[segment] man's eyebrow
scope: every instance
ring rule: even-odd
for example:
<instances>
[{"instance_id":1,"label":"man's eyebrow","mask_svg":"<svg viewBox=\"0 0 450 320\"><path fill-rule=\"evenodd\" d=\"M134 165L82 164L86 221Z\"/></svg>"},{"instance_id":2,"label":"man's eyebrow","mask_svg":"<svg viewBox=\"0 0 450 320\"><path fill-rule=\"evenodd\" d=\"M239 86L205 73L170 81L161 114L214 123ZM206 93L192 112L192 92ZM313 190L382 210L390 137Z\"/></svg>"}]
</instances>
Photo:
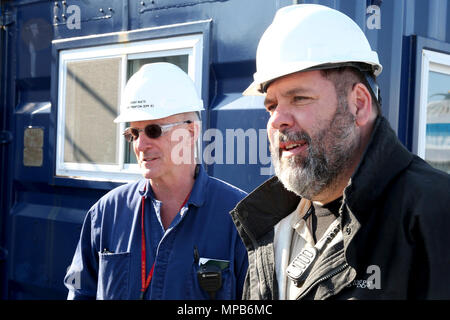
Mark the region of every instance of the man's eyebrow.
<instances>
[{"instance_id":1,"label":"man's eyebrow","mask_svg":"<svg viewBox=\"0 0 450 320\"><path fill-rule=\"evenodd\" d=\"M287 97L295 95L306 94L311 93L311 90L310 90L306 88L294 88L282 93L283 98L284 97ZM273 99L269 97L266 96L264 103L265 106L269 105L275 102L275 99Z\"/></svg>"},{"instance_id":2,"label":"man's eyebrow","mask_svg":"<svg viewBox=\"0 0 450 320\"><path fill-rule=\"evenodd\" d=\"M289 90L282 94L282 96L286 96L284 97L295 95L310 93L312 91L306 88L294 88L290 90Z\"/></svg>"},{"instance_id":3,"label":"man's eyebrow","mask_svg":"<svg viewBox=\"0 0 450 320\"><path fill-rule=\"evenodd\" d=\"M266 95L264 102L264 106L266 106L266 107L271 104L274 103L274 99L270 98L269 99Z\"/></svg>"}]
</instances>

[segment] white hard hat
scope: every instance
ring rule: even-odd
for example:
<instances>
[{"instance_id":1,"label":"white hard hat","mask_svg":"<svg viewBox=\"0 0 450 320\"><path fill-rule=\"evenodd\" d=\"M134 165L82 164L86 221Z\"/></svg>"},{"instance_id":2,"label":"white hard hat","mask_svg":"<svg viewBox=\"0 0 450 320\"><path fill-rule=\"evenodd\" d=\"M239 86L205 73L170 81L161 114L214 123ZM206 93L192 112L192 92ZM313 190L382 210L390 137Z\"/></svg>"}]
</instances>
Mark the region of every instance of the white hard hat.
<instances>
[{"instance_id":1,"label":"white hard hat","mask_svg":"<svg viewBox=\"0 0 450 320\"><path fill-rule=\"evenodd\" d=\"M377 53L372 51L369 43L361 29L351 18L340 12L325 6L312 4L301 4L284 7L278 10L272 23L263 34L258 45L256 57L257 71L254 75L254 82L244 91L243 95L259 95L263 94L265 84L270 81L289 74L308 69L322 69L325 64L329 68L350 63L357 65L365 65L377 77L381 72L382 66L379 62Z\"/></svg>"},{"instance_id":2,"label":"white hard hat","mask_svg":"<svg viewBox=\"0 0 450 320\"><path fill-rule=\"evenodd\" d=\"M149 64L143 65L129 80L126 85L121 99L120 110L120 114L114 121L115 123L139 121L161 119L173 115L188 112L195 112L204 110L202 101L199 97L193 81L185 72L175 65L163 62Z\"/></svg>"}]
</instances>

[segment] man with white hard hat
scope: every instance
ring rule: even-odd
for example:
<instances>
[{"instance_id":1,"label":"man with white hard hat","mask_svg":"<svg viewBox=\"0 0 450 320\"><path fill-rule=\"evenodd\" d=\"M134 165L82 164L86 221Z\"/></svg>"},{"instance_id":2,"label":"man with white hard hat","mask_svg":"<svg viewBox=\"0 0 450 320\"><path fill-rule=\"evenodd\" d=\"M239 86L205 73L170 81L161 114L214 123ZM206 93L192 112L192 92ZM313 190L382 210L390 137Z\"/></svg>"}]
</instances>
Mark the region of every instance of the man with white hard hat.
<instances>
[{"instance_id":1,"label":"man with white hard hat","mask_svg":"<svg viewBox=\"0 0 450 320\"><path fill-rule=\"evenodd\" d=\"M130 127L124 130L124 136L132 146L144 179L121 186L109 192L90 208L86 216L72 263L65 277L65 284L69 291L67 299L240 299L248 262L245 248L228 212L246 195L243 191L224 182L208 176L203 167L194 160L195 145L200 132L198 113L204 109L193 82L188 75L175 65L167 63L146 64L128 81L121 99L120 115L115 119L115 123L130 122Z\"/></svg>"},{"instance_id":2,"label":"man with white hard hat","mask_svg":"<svg viewBox=\"0 0 450 320\"><path fill-rule=\"evenodd\" d=\"M270 115L267 126L272 160L276 174L241 201L231 213L249 254L249 270L244 287L244 299L450 299L450 251L448 247L450 240L450 175L435 169L403 147L381 112L381 96L375 80L382 70L381 64L358 25L343 13L321 5L301 4L280 9L260 40L256 56L257 72L245 95L265 95L265 106Z\"/></svg>"}]
</instances>

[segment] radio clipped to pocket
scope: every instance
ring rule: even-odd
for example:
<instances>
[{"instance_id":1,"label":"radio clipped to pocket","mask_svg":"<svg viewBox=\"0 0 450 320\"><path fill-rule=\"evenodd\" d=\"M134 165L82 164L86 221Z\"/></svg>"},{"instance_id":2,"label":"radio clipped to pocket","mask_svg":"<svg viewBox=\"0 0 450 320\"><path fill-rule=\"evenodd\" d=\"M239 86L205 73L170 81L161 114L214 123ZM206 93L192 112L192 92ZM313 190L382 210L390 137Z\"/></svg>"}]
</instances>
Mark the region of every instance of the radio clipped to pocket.
<instances>
[{"instance_id":1,"label":"radio clipped to pocket","mask_svg":"<svg viewBox=\"0 0 450 320\"><path fill-rule=\"evenodd\" d=\"M199 258L199 269L197 273L198 280L201 288L207 292L211 299L215 299L216 292L222 287L222 271L229 267L229 261L223 260L204 258Z\"/></svg>"}]
</instances>

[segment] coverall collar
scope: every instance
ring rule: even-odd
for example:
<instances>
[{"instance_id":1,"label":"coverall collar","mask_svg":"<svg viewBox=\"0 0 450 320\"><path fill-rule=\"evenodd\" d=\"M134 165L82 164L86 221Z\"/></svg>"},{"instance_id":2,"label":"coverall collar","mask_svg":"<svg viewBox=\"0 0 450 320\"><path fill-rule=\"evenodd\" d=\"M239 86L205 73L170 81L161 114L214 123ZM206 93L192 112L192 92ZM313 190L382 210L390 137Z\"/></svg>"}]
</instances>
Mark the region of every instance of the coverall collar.
<instances>
[{"instance_id":1,"label":"coverall collar","mask_svg":"<svg viewBox=\"0 0 450 320\"><path fill-rule=\"evenodd\" d=\"M191 204L195 205L197 207L201 207L204 203L207 196L207 183L208 177L202 165L198 164L199 169L197 177L195 180L190 196L187 202L188 205ZM139 181L139 185L138 189L141 195L142 196L154 198L154 195L150 183L150 179L142 179Z\"/></svg>"}]
</instances>

